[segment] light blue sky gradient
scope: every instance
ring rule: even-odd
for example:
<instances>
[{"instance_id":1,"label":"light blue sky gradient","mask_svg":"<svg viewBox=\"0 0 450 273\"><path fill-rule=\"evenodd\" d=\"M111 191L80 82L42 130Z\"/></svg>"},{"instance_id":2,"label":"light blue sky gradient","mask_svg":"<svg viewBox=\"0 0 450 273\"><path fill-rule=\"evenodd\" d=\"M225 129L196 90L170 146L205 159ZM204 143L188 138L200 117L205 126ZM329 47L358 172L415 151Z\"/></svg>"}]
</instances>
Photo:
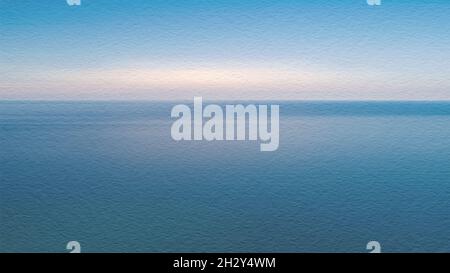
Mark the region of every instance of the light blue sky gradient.
<instances>
[{"instance_id":1,"label":"light blue sky gradient","mask_svg":"<svg viewBox=\"0 0 450 273\"><path fill-rule=\"evenodd\" d=\"M187 99L199 94L208 99L303 99L450 100L450 1L442 0L383 0L381 6L371 7L363 0L319 1L278 1L228 0L206 1L82 0L82 6L68 6L65 0L48 0L32 1L0 0L0 99Z\"/></svg>"}]
</instances>

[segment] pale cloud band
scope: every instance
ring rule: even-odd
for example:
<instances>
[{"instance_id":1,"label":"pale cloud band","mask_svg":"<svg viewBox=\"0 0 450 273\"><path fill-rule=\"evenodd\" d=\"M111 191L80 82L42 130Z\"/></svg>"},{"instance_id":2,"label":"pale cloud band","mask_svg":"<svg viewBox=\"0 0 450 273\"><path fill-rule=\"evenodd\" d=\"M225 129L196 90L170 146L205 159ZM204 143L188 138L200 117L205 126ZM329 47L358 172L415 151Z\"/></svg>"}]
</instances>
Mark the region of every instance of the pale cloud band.
<instances>
[{"instance_id":1,"label":"pale cloud band","mask_svg":"<svg viewBox=\"0 0 450 273\"><path fill-rule=\"evenodd\" d=\"M148 68L143 65L113 68L104 68L40 70L21 69L22 73L4 73L5 78L0 84L0 94L1 98L22 99L130 99L171 100L188 99L200 95L210 99L263 99L267 100L282 99L380 99L386 98L402 100L437 100L448 99L449 81L443 77L425 74L420 77L404 74L395 74L373 69L358 71L302 66L275 66L271 64L259 64L252 66L247 65L235 66L203 65L196 67L180 67ZM431 90L427 92L417 92L421 90Z\"/></svg>"}]
</instances>

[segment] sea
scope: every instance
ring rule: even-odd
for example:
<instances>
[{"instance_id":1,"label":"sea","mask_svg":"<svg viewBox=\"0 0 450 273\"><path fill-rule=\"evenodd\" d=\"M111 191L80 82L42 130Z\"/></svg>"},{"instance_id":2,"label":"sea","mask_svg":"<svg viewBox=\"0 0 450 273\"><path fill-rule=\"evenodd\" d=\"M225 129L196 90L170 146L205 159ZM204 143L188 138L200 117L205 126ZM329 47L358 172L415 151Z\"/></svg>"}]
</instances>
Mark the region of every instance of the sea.
<instances>
[{"instance_id":1,"label":"sea","mask_svg":"<svg viewBox=\"0 0 450 273\"><path fill-rule=\"evenodd\" d=\"M450 102L422 101L284 101L240 102L244 104L280 104L280 141L278 151L261 152L259 141L174 141L171 137L171 108L179 102L141 101L0 101L0 252L68 252L66 246L69 241L78 241L83 252L368 252L366 246L369 241L378 241L383 252L450 252Z\"/></svg>"}]
</instances>

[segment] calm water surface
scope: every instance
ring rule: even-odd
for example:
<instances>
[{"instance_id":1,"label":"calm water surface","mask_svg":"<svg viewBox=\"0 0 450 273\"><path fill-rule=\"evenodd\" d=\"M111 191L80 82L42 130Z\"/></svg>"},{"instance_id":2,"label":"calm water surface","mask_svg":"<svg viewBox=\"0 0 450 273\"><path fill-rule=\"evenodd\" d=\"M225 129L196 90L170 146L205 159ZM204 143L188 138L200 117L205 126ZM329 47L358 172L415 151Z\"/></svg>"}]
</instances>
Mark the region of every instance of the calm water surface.
<instances>
[{"instance_id":1,"label":"calm water surface","mask_svg":"<svg viewBox=\"0 0 450 273\"><path fill-rule=\"evenodd\" d=\"M365 245L370 240L379 240L385 252L450 251L450 103L408 102L280 102L280 148L275 152L259 152L259 142L174 142L170 136L170 109L176 103L136 102L0 102L0 252L65 252L65 244L71 240L80 241L83 252L304 252L366 252Z\"/></svg>"}]
</instances>

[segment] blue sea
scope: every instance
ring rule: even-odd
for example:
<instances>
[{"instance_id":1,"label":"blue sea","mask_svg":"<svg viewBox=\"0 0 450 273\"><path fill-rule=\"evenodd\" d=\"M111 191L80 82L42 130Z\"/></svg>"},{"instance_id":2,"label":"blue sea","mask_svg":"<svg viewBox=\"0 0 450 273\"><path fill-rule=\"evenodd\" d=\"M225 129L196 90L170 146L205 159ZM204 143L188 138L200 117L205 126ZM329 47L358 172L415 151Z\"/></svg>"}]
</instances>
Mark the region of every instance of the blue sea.
<instances>
[{"instance_id":1,"label":"blue sea","mask_svg":"<svg viewBox=\"0 0 450 273\"><path fill-rule=\"evenodd\" d=\"M67 241L79 241L83 252L367 252L366 243L373 240L380 242L383 252L450 252L450 102L262 102L280 104L280 146L276 152L260 152L260 143L256 141L173 141L170 134L171 123L170 111L176 102L58 102L2 101L0 108L0 252L66 252Z\"/></svg>"}]
</instances>

